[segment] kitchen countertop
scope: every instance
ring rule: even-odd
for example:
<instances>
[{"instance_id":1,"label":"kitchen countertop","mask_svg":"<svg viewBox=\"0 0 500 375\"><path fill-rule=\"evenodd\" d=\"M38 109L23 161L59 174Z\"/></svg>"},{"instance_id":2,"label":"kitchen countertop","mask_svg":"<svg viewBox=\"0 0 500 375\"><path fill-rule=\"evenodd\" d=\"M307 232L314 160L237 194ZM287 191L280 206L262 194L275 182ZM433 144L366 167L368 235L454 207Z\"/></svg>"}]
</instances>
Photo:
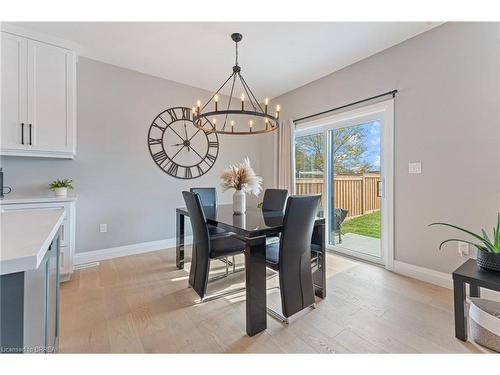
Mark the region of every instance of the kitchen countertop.
<instances>
[{"instance_id":1,"label":"kitchen countertop","mask_svg":"<svg viewBox=\"0 0 500 375\"><path fill-rule=\"evenodd\" d=\"M0 275L26 271L38 268L61 224L65 217L65 211L61 208L56 208L52 209L46 209L24 210L4 212L0 213L1 238L0 257Z\"/></svg>"},{"instance_id":2,"label":"kitchen countertop","mask_svg":"<svg viewBox=\"0 0 500 375\"><path fill-rule=\"evenodd\" d=\"M24 194L16 193L14 190L12 193L5 195L3 199L0 200L0 205L11 204L45 203L56 202L67 202L76 201L77 197L71 194L66 197L57 197L51 192L44 192L38 193Z\"/></svg>"}]
</instances>

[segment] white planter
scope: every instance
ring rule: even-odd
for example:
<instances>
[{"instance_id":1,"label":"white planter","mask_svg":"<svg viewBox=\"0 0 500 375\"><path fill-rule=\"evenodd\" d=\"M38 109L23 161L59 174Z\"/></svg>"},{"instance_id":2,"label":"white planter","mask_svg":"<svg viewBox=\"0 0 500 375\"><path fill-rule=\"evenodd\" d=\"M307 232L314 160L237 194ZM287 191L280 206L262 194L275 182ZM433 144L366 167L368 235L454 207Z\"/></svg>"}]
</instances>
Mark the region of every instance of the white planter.
<instances>
[{"instance_id":1,"label":"white planter","mask_svg":"<svg viewBox=\"0 0 500 375\"><path fill-rule=\"evenodd\" d=\"M470 308L469 313L471 329L471 338L479 344L489 348L497 352L500 352L500 302L480 298L470 297Z\"/></svg>"},{"instance_id":2,"label":"white planter","mask_svg":"<svg viewBox=\"0 0 500 375\"><path fill-rule=\"evenodd\" d=\"M60 197L66 197L67 195L67 188L63 187L59 188L55 188L54 191L55 196Z\"/></svg>"},{"instance_id":3,"label":"white planter","mask_svg":"<svg viewBox=\"0 0 500 375\"><path fill-rule=\"evenodd\" d=\"M233 195L233 212L236 214L244 214L246 211L246 197L245 193L241 190L235 190L234 194Z\"/></svg>"}]
</instances>

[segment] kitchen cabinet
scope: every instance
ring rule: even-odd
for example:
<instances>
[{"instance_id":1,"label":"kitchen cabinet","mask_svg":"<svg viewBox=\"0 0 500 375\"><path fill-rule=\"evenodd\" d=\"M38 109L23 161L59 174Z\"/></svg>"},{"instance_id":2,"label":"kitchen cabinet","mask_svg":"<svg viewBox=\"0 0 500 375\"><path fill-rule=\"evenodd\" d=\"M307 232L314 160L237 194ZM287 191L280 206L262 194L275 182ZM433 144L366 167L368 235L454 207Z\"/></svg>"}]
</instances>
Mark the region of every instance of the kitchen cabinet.
<instances>
[{"instance_id":1,"label":"kitchen cabinet","mask_svg":"<svg viewBox=\"0 0 500 375\"><path fill-rule=\"evenodd\" d=\"M45 210L2 212L2 219L5 226L2 230L2 245L3 251L0 255L0 299L0 353L49 353L58 352L60 308L60 271L59 263L60 255L60 226L64 217L64 211L60 209L47 209ZM24 228L23 223L27 223L28 228ZM20 237L19 233L23 233L26 237Z\"/></svg>"},{"instance_id":2,"label":"kitchen cabinet","mask_svg":"<svg viewBox=\"0 0 500 375\"><path fill-rule=\"evenodd\" d=\"M76 56L74 52L65 48L1 31L1 37L2 109L1 154L8 156L19 156L73 158L76 152Z\"/></svg>"}]
</instances>

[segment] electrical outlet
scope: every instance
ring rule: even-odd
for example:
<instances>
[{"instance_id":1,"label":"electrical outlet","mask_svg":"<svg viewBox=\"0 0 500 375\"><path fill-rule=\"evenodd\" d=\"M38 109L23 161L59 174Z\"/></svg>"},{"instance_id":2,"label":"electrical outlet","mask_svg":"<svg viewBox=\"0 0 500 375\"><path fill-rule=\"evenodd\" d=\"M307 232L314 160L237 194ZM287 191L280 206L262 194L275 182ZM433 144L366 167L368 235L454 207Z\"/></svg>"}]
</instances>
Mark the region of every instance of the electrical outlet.
<instances>
[{"instance_id":1,"label":"electrical outlet","mask_svg":"<svg viewBox=\"0 0 500 375\"><path fill-rule=\"evenodd\" d=\"M422 172L422 167L421 162L412 162L408 163L408 173L411 174L421 174Z\"/></svg>"},{"instance_id":2,"label":"electrical outlet","mask_svg":"<svg viewBox=\"0 0 500 375\"><path fill-rule=\"evenodd\" d=\"M460 256L465 257L469 256L469 245L468 243L459 241L458 244L458 251Z\"/></svg>"},{"instance_id":3,"label":"electrical outlet","mask_svg":"<svg viewBox=\"0 0 500 375\"><path fill-rule=\"evenodd\" d=\"M100 233L106 233L107 231L107 224L100 224Z\"/></svg>"}]
</instances>

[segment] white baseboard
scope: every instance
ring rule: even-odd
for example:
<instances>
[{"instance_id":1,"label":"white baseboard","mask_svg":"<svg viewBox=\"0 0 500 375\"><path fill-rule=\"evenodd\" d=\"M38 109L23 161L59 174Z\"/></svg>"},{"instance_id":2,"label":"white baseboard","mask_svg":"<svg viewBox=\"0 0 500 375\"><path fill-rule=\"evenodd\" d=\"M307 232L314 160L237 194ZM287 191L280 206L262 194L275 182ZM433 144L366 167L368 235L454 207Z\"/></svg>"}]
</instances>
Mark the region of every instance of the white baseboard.
<instances>
[{"instance_id":1,"label":"white baseboard","mask_svg":"<svg viewBox=\"0 0 500 375\"><path fill-rule=\"evenodd\" d=\"M436 285L450 289L453 289L453 284L452 275L445 273L422 267L398 261L394 261L394 272L413 278ZM481 287L481 297L484 298L500 302L500 293L495 291L489 290ZM469 289L468 284L465 288Z\"/></svg>"},{"instance_id":2,"label":"white baseboard","mask_svg":"<svg viewBox=\"0 0 500 375\"><path fill-rule=\"evenodd\" d=\"M133 255L176 247L176 238L171 238L169 239L146 242L121 246L97 250L78 253L75 254L74 262L74 266L90 263L126 256ZM185 239L185 244L192 244L192 236L187 236Z\"/></svg>"},{"instance_id":3,"label":"white baseboard","mask_svg":"<svg viewBox=\"0 0 500 375\"><path fill-rule=\"evenodd\" d=\"M453 286L452 275L438 271L414 265L395 260L394 263L394 267L393 271L400 274L423 281L447 288L451 289Z\"/></svg>"}]
</instances>

